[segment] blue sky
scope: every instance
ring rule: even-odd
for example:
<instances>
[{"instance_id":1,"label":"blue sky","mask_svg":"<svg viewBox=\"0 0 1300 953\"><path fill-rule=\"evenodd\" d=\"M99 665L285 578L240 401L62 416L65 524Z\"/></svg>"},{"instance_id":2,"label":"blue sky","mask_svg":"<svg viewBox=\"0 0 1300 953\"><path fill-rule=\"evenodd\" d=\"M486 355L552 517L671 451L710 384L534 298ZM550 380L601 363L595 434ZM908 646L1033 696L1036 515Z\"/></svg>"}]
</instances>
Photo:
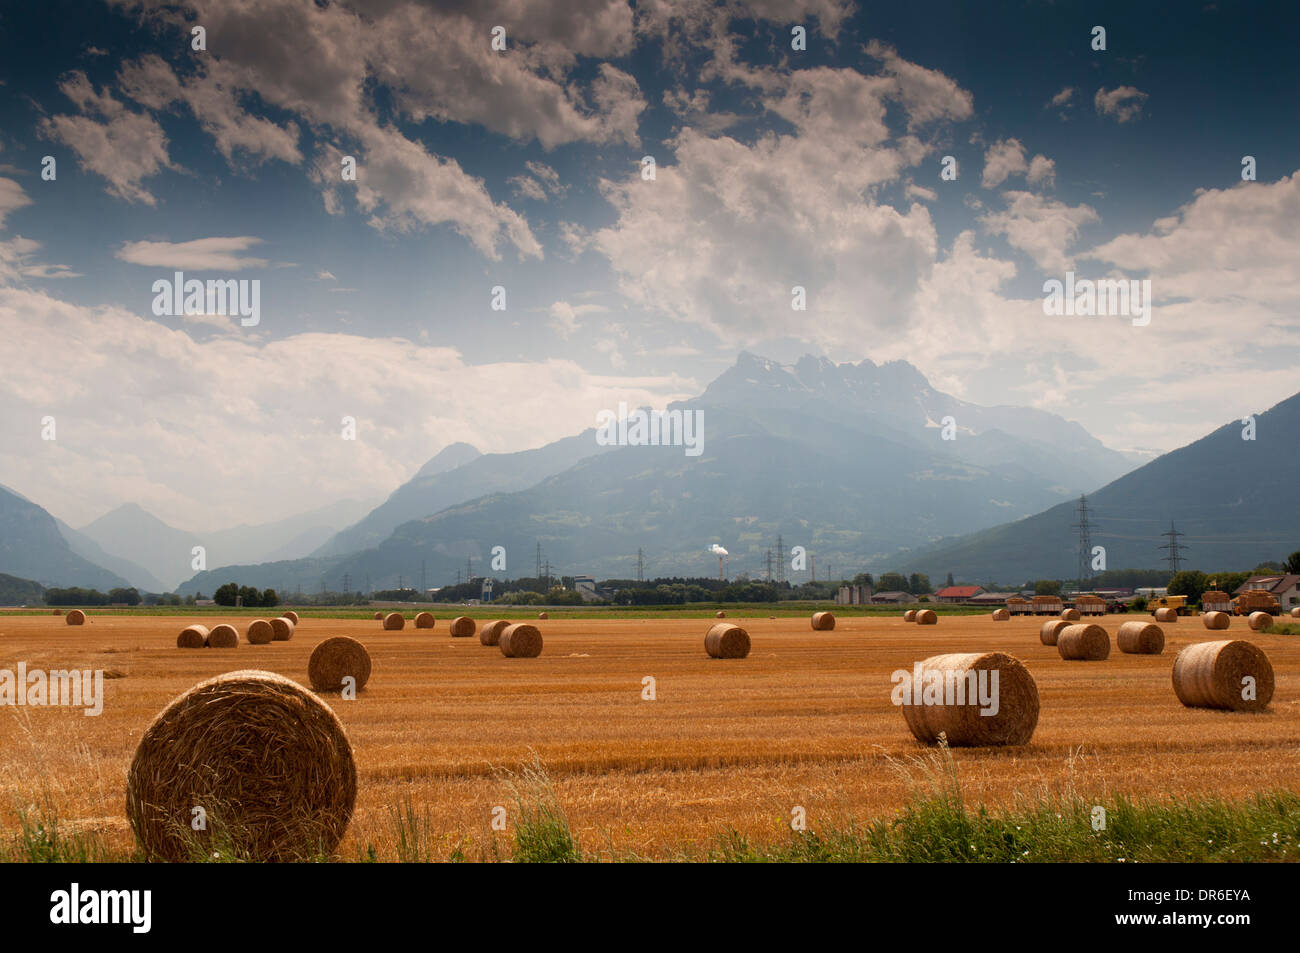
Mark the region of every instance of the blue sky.
<instances>
[{"instance_id":1,"label":"blue sky","mask_svg":"<svg viewBox=\"0 0 1300 953\"><path fill-rule=\"evenodd\" d=\"M445 444L464 439L485 450L524 449L580 430L621 399L658 404L698 392L744 349L789 362L808 352L840 361L909 359L940 388L979 403L1031 404L1076 420L1113 447L1170 449L1295 392L1299 140L1295 117L1294 8L1286 4L1149 6L1062 3L857 5L828 0L747 3L477 2L133 1L8 5L0 14L0 314L15 348L6 361L0 478L76 524L132 499L179 525L204 527L387 492ZM1070 269L1091 277L1151 278L1157 311L1147 328L1117 317L1045 318L1041 283ZM262 323L152 315L152 283L182 266L188 277L259 279ZM336 438L343 414L359 418L364 461ZM55 388L38 370L73 358L77 383ZM57 445L42 446L35 421L49 413L61 421ZM317 477L305 491L282 457L308 463ZM338 178L342 154L358 157L358 182ZM790 311L792 285L808 288L808 311ZM1256 156L1258 182L1241 182L1241 156ZM807 50L791 50L792 25L807 27ZM939 180L943 156L957 159L957 181ZM192 25L207 29L207 51L190 49ZM506 287L507 310L489 308L493 286ZM507 51L489 48L496 24L506 26ZM656 180L641 179L641 156L656 157ZM239 480L266 479L254 505ZM1106 51L1090 49L1093 26L1106 27ZM58 160L54 182L39 177L44 155Z\"/></svg>"}]
</instances>

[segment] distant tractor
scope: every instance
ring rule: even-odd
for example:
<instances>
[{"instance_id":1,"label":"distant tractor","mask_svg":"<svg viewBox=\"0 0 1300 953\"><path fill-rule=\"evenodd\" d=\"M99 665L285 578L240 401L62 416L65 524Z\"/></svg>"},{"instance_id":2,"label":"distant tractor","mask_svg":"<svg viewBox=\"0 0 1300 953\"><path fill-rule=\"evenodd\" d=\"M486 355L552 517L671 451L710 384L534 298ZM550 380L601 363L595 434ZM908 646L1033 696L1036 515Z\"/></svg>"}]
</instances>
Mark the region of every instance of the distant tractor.
<instances>
[{"instance_id":1,"label":"distant tractor","mask_svg":"<svg viewBox=\"0 0 1300 953\"><path fill-rule=\"evenodd\" d=\"M1234 600L1235 614L1241 616L1249 616L1252 612L1261 611L1277 616L1281 614L1281 608L1277 599L1267 590L1254 589L1245 591Z\"/></svg>"},{"instance_id":2,"label":"distant tractor","mask_svg":"<svg viewBox=\"0 0 1300 953\"><path fill-rule=\"evenodd\" d=\"M1059 615L1063 610L1064 606L1060 595L1035 595L1032 600L1032 610L1035 615Z\"/></svg>"},{"instance_id":3,"label":"distant tractor","mask_svg":"<svg viewBox=\"0 0 1300 953\"><path fill-rule=\"evenodd\" d=\"M1085 593L1078 596L1074 599L1074 608L1078 609L1081 615L1104 615L1107 611L1107 605L1105 600L1094 594Z\"/></svg>"},{"instance_id":4,"label":"distant tractor","mask_svg":"<svg viewBox=\"0 0 1300 953\"><path fill-rule=\"evenodd\" d=\"M1235 611L1232 599L1228 593L1217 590L1209 590L1202 593L1201 600L1201 607L1203 612L1220 611L1231 615Z\"/></svg>"},{"instance_id":5,"label":"distant tractor","mask_svg":"<svg viewBox=\"0 0 1300 953\"><path fill-rule=\"evenodd\" d=\"M1149 600L1146 607L1148 612L1154 613L1157 608L1173 608L1179 616L1190 614L1190 609L1187 603L1187 597L1182 595L1166 595L1153 598Z\"/></svg>"}]
</instances>

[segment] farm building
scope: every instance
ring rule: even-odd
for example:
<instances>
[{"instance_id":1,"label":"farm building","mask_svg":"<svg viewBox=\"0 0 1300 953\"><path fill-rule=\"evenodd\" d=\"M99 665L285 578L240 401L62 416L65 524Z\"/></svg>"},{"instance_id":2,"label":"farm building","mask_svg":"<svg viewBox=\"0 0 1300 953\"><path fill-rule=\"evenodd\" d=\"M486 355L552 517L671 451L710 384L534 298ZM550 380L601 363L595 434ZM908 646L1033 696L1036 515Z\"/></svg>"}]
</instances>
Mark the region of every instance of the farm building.
<instances>
[{"instance_id":1,"label":"farm building","mask_svg":"<svg viewBox=\"0 0 1300 953\"><path fill-rule=\"evenodd\" d=\"M872 604L891 604L906 603L912 601L913 597L910 593L899 591L889 591L874 594L871 598Z\"/></svg>"},{"instance_id":2,"label":"farm building","mask_svg":"<svg viewBox=\"0 0 1300 953\"><path fill-rule=\"evenodd\" d=\"M982 587L974 585L968 585L958 586L954 585L941 588L936 594L937 601L944 603L959 603L967 601L984 592Z\"/></svg>"},{"instance_id":3,"label":"farm building","mask_svg":"<svg viewBox=\"0 0 1300 953\"><path fill-rule=\"evenodd\" d=\"M1264 590L1276 598L1281 608L1285 612L1300 604L1300 575L1290 574L1280 574L1269 576L1254 576L1248 579L1234 591L1234 595L1240 595L1248 590Z\"/></svg>"},{"instance_id":4,"label":"farm building","mask_svg":"<svg viewBox=\"0 0 1300 953\"><path fill-rule=\"evenodd\" d=\"M867 604L872 601L872 592L870 586L862 585L852 585L848 586L841 586L838 591L835 600L837 604L846 605L854 605Z\"/></svg>"},{"instance_id":5,"label":"farm building","mask_svg":"<svg viewBox=\"0 0 1300 953\"><path fill-rule=\"evenodd\" d=\"M973 604L995 606L1000 606L1009 605L1010 600L1018 598L1017 594L1013 592L994 592L982 591L967 600Z\"/></svg>"}]
</instances>

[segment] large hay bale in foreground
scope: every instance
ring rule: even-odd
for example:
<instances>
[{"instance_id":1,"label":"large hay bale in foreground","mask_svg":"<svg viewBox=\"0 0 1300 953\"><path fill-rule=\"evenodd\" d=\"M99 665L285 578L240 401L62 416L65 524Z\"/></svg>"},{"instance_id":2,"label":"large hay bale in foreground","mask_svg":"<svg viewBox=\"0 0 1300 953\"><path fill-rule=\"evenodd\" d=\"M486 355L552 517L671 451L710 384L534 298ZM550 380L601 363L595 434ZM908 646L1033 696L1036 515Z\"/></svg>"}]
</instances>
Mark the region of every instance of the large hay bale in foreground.
<instances>
[{"instance_id":1,"label":"large hay bale in foreground","mask_svg":"<svg viewBox=\"0 0 1300 953\"><path fill-rule=\"evenodd\" d=\"M1136 620L1122 623L1118 631L1116 642L1121 652L1128 654L1150 654L1157 655L1162 653L1165 640L1163 631L1157 624Z\"/></svg>"},{"instance_id":2,"label":"large hay bale in foreground","mask_svg":"<svg viewBox=\"0 0 1300 953\"><path fill-rule=\"evenodd\" d=\"M434 629L436 621L434 615L427 611L422 611L415 616L414 621L415 628L424 629Z\"/></svg>"},{"instance_id":3,"label":"large hay bale in foreground","mask_svg":"<svg viewBox=\"0 0 1300 953\"><path fill-rule=\"evenodd\" d=\"M913 609L909 609L904 612L903 617L905 622L914 622L916 618L917 610Z\"/></svg>"},{"instance_id":4,"label":"large hay bale in foreground","mask_svg":"<svg viewBox=\"0 0 1300 953\"><path fill-rule=\"evenodd\" d=\"M992 619L995 621L1008 621L1010 618L1010 611L1006 608L997 608L992 613Z\"/></svg>"},{"instance_id":5,"label":"large hay bale in foreground","mask_svg":"<svg viewBox=\"0 0 1300 953\"><path fill-rule=\"evenodd\" d=\"M239 635L237 629L231 624L219 624L210 630L207 642L207 646L211 648L236 648L239 643Z\"/></svg>"},{"instance_id":6,"label":"large hay bale in foreground","mask_svg":"<svg viewBox=\"0 0 1300 953\"><path fill-rule=\"evenodd\" d=\"M923 609L916 612L914 620L918 625L933 625L937 624L938 618L937 613L931 609Z\"/></svg>"},{"instance_id":7,"label":"large hay bale in foreground","mask_svg":"<svg viewBox=\"0 0 1300 953\"><path fill-rule=\"evenodd\" d=\"M291 639L294 633L295 627L294 623L286 617L279 617L269 621L273 630L273 641L287 641Z\"/></svg>"},{"instance_id":8,"label":"large hay bale in foreground","mask_svg":"<svg viewBox=\"0 0 1300 953\"><path fill-rule=\"evenodd\" d=\"M274 638L274 629L268 621L259 619L251 622L246 629L246 639L251 644L269 644Z\"/></svg>"},{"instance_id":9,"label":"large hay bale in foreground","mask_svg":"<svg viewBox=\"0 0 1300 953\"><path fill-rule=\"evenodd\" d=\"M1264 652L1251 643L1243 640L1222 640L1193 644L1183 649L1176 658L1172 674L1173 687L1178 698L1185 706L1246 711L1259 711L1265 709L1271 700L1274 690L1274 675L1272 666Z\"/></svg>"},{"instance_id":10,"label":"large hay bale in foreground","mask_svg":"<svg viewBox=\"0 0 1300 953\"><path fill-rule=\"evenodd\" d=\"M503 630L511 624L508 620L497 620L486 625L480 628L479 635L481 644L485 646L494 646L499 645L500 636Z\"/></svg>"},{"instance_id":11,"label":"large hay bale in foreground","mask_svg":"<svg viewBox=\"0 0 1300 953\"><path fill-rule=\"evenodd\" d=\"M344 686L344 678L349 676L356 680L353 687L359 692L365 685L371 675L372 663L369 654L363 644L352 638L340 636L327 639L314 648L308 662L308 676L312 689L318 692L341 691Z\"/></svg>"},{"instance_id":12,"label":"large hay bale in foreground","mask_svg":"<svg viewBox=\"0 0 1300 953\"><path fill-rule=\"evenodd\" d=\"M720 622L709 627L705 639L705 650L710 657L720 659L738 659L747 657L751 647L750 637L745 629L732 623Z\"/></svg>"},{"instance_id":13,"label":"large hay bale in foreground","mask_svg":"<svg viewBox=\"0 0 1300 953\"><path fill-rule=\"evenodd\" d=\"M287 610L281 615L291 621L296 626L299 622L299 617L295 610Z\"/></svg>"},{"instance_id":14,"label":"large hay bale in foreground","mask_svg":"<svg viewBox=\"0 0 1300 953\"><path fill-rule=\"evenodd\" d=\"M1057 635L1057 648L1061 658L1067 660L1084 660L1099 661L1108 658L1110 650L1110 639L1106 630L1099 625L1087 623L1073 623L1065 626Z\"/></svg>"},{"instance_id":15,"label":"large hay bale in foreground","mask_svg":"<svg viewBox=\"0 0 1300 953\"><path fill-rule=\"evenodd\" d=\"M1060 618L1065 621L1076 622L1081 619L1081 612L1076 608L1065 608L1060 614Z\"/></svg>"},{"instance_id":16,"label":"large hay bale in foreground","mask_svg":"<svg viewBox=\"0 0 1300 953\"><path fill-rule=\"evenodd\" d=\"M1273 627L1273 617L1267 612L1257 611L1251 613L1248 618L1248 625L1253 631L1262 632L1267 631Z\"/></svg>"},{"instance_id":17,"label":"large hay bale in foreground","mask_svg":"<svg viewBox=\"0 0 1300 953\"><path fill-rule=\"evenodd\" d=\"M77 609L73 609L68 612L65 618L66 624L71 626L76 625L84 625L86 617L84 611Z\"/></svg>"},{"instance_id":18,"label":"large hay bale in foreground","mask_svg":"<svg viewBox=\"0 0 1300 953\"><path fill-rule=\"evenodd\" d=\"M813 614L811 618L811 625L813 630L820 631L830 631L834 630L836 622L834 615L828 611L821 611Z\"/></svg>"},{"instance_id":19,"label":"large hay bale in foreground","mask_svg":"<svg viewBox=\"0 0 1300 953\"><path fill-rule=\"evenodd\" d=\"M1059 633L1071 624L1065 620L1057 619L1053 619L1042 623L1040 630L1040 640L1043 645L1056 646L1058 642Z\"/></svg>"},{"instance_id":20,"label":"large hay bale in foreground","mask_svg":"<svg viewBox=\"0 0 1300 953\"><path fill-rule=\"evenodd\" d=\"M512 658L533 658L540 655L543 647L542 635L536 626L526 623L516 623L505 627L499 635L498 644L504 656Z\"/></svg>"},{"instance_id":21,"label":"large hay bale in foreground","mask_svg":"<svg viewBox=\"0 0 1300 953\"><path fill-rule=\"evenodd\" d=\"M476 630L476 625L474 620L469 617L461 616L452 620L449 626L451 637L469 637L474 635Z\"/></svg>"},{"instance_id":22,"label":"large hay bale in foreground","mask_svg":"<svg viewBox=\"0 0 1300 953\"><path fill-rule=\"evenodd\" d=\"M176 862L210 857L214 846L230 850L236 858L252 861L289 861L331 855L343 836L355 804L357 776L352 751L342 726L330 709L300 685L282 676L262 671L235 671L201 682L171 702L146 729L128 771L126 808L129 821L146 859ZM192 830L193 808L204 808L207 830Z\"/></svg>"},{"instance_id":23,"label":"large hay bale in foreground","mask_svg":"<svg viewBox=\"0 0 1300 953\"><path fill-rule=\"evenodd\" d=\"M1161 607L1154 610L1153 616L1157 622L1170 623L1178 623L1178 614L1176 609L1169 607Z\"/></svg>"},{"instance_id":24,"label":"large hay bale in foreground","mask_svg":"<svg viewBox=\"0 0 1300 953\"><path fill-rule=\"evenodd\" d=\"M399 613L393 612L383 616L383 630L395 631L402 630L405 624L405 618Z\"/></svg>"},{"instance_id":25,"label":"large hay bale in foreground","mask_svg":"<svg viewBox=\"0 0 1300 953\"><path fill-rule=\"evenodd\" d=\"M1203 614L1201 618L1206 629L1215 630L1220 630L1229 629L1231 620L1227 613L1220 611L1211 611Z\"/></svg>"},{"instance_id":26,"label":"large hay bale in foreground","mask_svg":"<svg viewBox=\"0 0 1300 953\"><path fill-rule=\"evenodd\" d=\"M921 682L917 684L916 669L906 677L909 691L900 692L901 685L895 688L895 700L900 702L907 725L917 739L926 744L936 743L942 731L949 746L998 746L1027 744L1032 736L1038 720L1040 705L1035 681L1020 661L1003 652L958 653L933 656L920 663ZM987 708L981 705L979 695L981 679L986 696L992 698ZM980 714L983 709L993 713Z\"/></svg>"},{"instance_id":27,"label":"large hay bale in foreground","mask_svg":"<svg viewBox=\"0 0 1300 953\"><path fill-rule=\"evenodd\" d=\"M177 638L177 648L202 648L207 645L210 634L208 628L202 625L196 624L187 627L180 632Z\"/></svg>"}]
</instances>

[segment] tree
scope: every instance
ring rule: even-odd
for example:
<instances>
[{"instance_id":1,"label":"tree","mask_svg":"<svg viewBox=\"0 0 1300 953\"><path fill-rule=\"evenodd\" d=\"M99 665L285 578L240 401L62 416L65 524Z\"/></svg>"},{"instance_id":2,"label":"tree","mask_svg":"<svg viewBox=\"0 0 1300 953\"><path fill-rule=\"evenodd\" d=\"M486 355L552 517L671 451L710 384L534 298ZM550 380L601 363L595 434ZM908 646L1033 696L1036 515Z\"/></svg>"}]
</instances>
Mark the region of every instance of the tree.
<instances>
[{"instance_id":1,"label":"tree","mask_svg":"<svg viewBox=\"0 0 1300 953\"><path fill-rule=\"evenodd\" d=\"M236 583L230 582L219 587L215 592L213 598L216 604L224 606L235 606L239 595L239 588Z\"/></svg>"},{"instance_id":2,"label":"tree","mask_svg":"<svg viewBox=\"0 0 1300 953\"><path fill-rule=\"evenodd\" d=\"M1037 580L1033 583L1035 595L1059 595L1061 591L1061 583L1057 580Z\"/></svg>"},{"instance_id":3,"label":"tree","mask_svg":"<svg viewBox=\"0 0 1300 953\"><path fill-rule=\"evenodd\" d=\"M872 574L868 573L860 573L853 578L852 585L863 585L874 590L875 585Z\"/></svg>"},{"instance_id":4,"label":"tree","mask_svg":"<svg viewBox=\"0 0 1300 953\"><path fill-rule=\"evenodd\" d=\"M1287 573L1300 575L1300 549L1287 557L1285 568Z\"/></svg>"},{"instance_id":5,"label":"tree","mask_svg":"<svg viewBox=\"0 0 1300 953\"><path fill-rule=\"evenodd\" d=\"M915 595L932 592L932 587L929 579L926 574L913 573L909 578L908 583L908 591Z\"/></svg>"},{"instance_id":6,"label":"tree","mask_svg":"<svg viewBox=\"0 0 1300 953\"><path fill-rule=\"evenodd\" d=\"M1202 593L1209 589L1208 578L1205 573L1195 570L1183 570L1174 575L1167 585L1168 594L1186 596L1189 602L1199 602Z\"/></svg>"},{"instance_id":7,"label":"tree","mask_svg":"<svg viewBox=\"0 0 1300 953\"><path fill-rule=\"evenodd\" d=\"M950 572L947 574L945 586L950 587L955 586L953 574Z\"/></svg>"},{"instance_id":8,"label":"tree","mask_svg":"<svg viewBox=\"0 0 1300 953\"><path fill-rule=\"evenodd\" d=\"M111 589L108 594L108 601L112 604L125 604L131 606L135 606L139 604L141 600L138 590L131 588L122 588L121 587Z\"/></svg>"},{"instance_id":9,"label":"tree","mask_svg":"<svg viewBox=\"0 0 1300 953\"><path fill-rule=\"evenodd\" d=\"M879 587L881 591L908 591L908 579L901 574L896 572L887 572L882 574L879 581Z\"/></svg>"},{"instance_id":10,"label":"tree","mask_svg":"<svg viewBox=\"0 0 1300 953\"><path fill-rule=\"evenodd\" d=\"M254 587L250 586L240 586L238 593L243 607L255 607L260 606L262 597L261 592Z\"/></svg>"},{"instance_id":11,"label":"tree","mask_svg":"<svg viewBox=\"0 0 1300 953\"><path fill-rule=\"evenodd\" d=\"M279 597L274 589L268 588L262 594L260 604L263 607L275 607L279 605Z\"/></svg>"}]
</instances>

